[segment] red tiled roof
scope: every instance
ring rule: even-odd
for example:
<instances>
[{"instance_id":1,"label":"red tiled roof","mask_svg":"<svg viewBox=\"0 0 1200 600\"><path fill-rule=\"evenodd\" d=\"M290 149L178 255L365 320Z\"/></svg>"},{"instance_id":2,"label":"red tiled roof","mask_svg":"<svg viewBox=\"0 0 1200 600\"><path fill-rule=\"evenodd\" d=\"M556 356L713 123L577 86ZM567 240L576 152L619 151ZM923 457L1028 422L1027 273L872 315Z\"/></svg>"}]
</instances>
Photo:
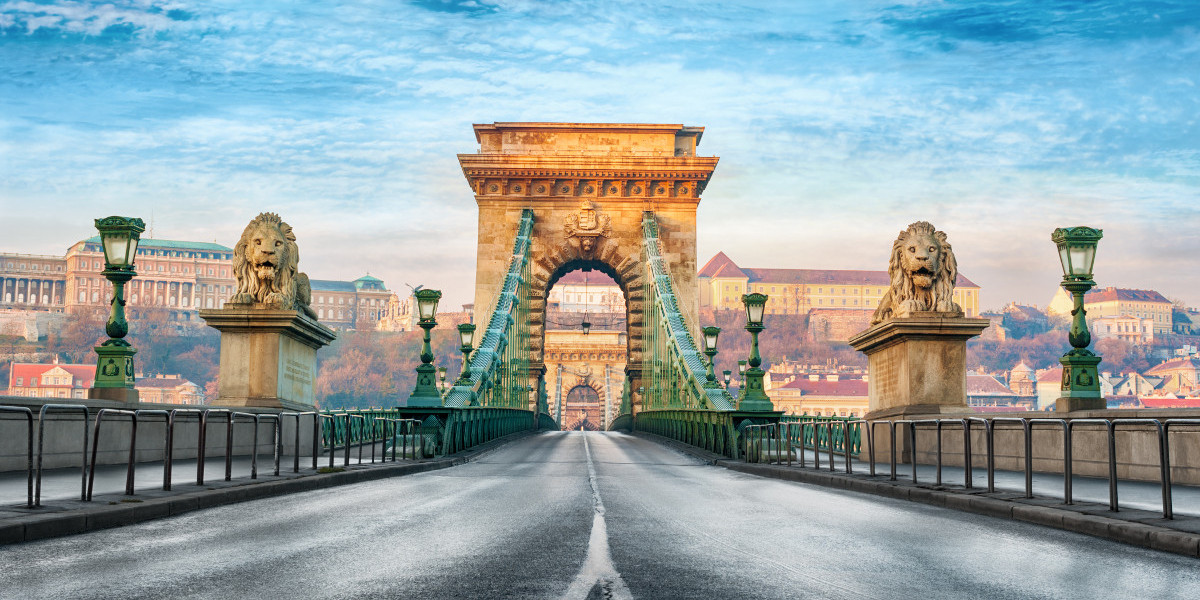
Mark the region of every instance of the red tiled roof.
<instances>
[{"instance_id":1,"label":"red tiled roof","mask_svg":"<svg viewBox=\"0 0 1200 600\"><path fill-rule=\"evenodd\" d=\"M860 379L840 379L836 382L823 379L814 382L802 376L780 387L792 390L798 390L804 395L844 396L851 397L860 396L865 398L868 394L868 382Z\"/></svg>"},{"instance_id":2,"label":"red tiled roof","mask_svg":"<svg viewBox=\"0 0 1200 600\"><path fill-rule=\"evenodd\" d=\"M1062 367L1055 367L1047 370L1037 375L1037 382L1041 383L1046 382L1061 382L1062 378Z\"/></svg>"},{"instance_id":3,"label":"red tiled roof","mask_svg":"<svg viewBox=\"0 0 1200 600\"><path fill-rule=\"evenodd\" d=\"M180 378L167 378L149 377L136 380L135 388L173 389L188 384L193 383L188 380Z\"/></svg>"},{"instance_id":4,"label":"red tiled roof","mask_svg":"<svg viewBox=\"0 0 1200 600\"><path fill-rule=\"evenodd\" d=\"M815 315L845 316L858 317L865 317L869 316L873 313L874 309L868 308L855 308L851 307L843 308L839 307L835 308L826 308L819 307L809 309L810 314Z\"/></svg>"},{"instance_id":5,"label":"red tiled roof","mask_svg":"<svg viewBox=\"0 0 1200 600\"><path fill-rule=\"evenodd\" d=\"M967 374L967 395L988 395L993 396L997 395L1016 396L1011 390L991 375Z\"/></svg>"},{"instance_id":6,"label":"red tiled roof","mask_svg":"<svg viewBox=\"0 0 1200 600\"><path fill-rule=\"evenodd\" d=\"M891 284L887 271L822 269L740 268L721 251L698 271L698 277L747 277L752 284L764 282L785 285L803 284L850 285L868 285L886 287ZM956 287L979 287L960 273L956 280Z\"/></svg>"},{"instance_id":7,"label":"red tiled roof","mask_svg":"<svg viewBox=\"0 0 1200 600\"><path fill-rule=\"evenodd\" d=\"M729 257L722 252L718 252L718 254L708 261L698 273L698 277L747 277L746 273L741 270Z\"/></svg>"},{"instance_id":8,"label":"red tiled roof","mask_svg":"<svg viewBox=\"0 0 1200 600\"><path fill-rule=\"evenodd\" d=\"M1200 408L1200 398L1154 398L1142 397L1139 400L1145 408Z\"/></svg>"},{"instance_id":9,"label":"red tiled roof","mask_svg":"<svg viewBox=\"0 0 1200 600\"><path fill-rule=\"evenodd\" d=\"M17 378L22 378L22 387L29 387L31 378L41 378L43 374L55 368L60 367L70 373L76 380L80 380L83 387L91 387L95 372L96 366L85 364L59 364L49 363L45 364L35 363L12 363L9 384L12 388ZM74 387L72 386L45 386L39 381L38 387Z\"/></svg>"},{"instance_id":10,"label":"red tiled roof","mask_svg":"<svg viewBox=\"0 0 1200 600\"><path fill-rule=\"evenodd\" d=\"M1168 300L1157 291L1108 287L1089 291L1085 296L1085 302L1094 303L1112 301L1126 301L1149 302L1171 304Z\"/></svg>"},{"instance_id":11,"label":"red tiled roof","mask_svg":"<svg viewBox=\"0 0 1200 600\"><path fill-rule=\"evenodd\" d=\"M1180 369L1200 369L1200 357L1192 356L1187 356L1168 360L1156 366L1151 368L1145 372L1148 375L1154 375Z\"/></svg>"},{"instance_id":12,"label":"red tiled roof","mask_svg":"<svg viewBox=\"0 0 1200 600\"><path fill-rule=\"evenodd\" d=\"M614 286L618 284L608 275L598 270L594 270L587 272L580 270L576 270L567 273L557 280L555 284L584 284L600 286Z\"/></svg>"}]
</instances>

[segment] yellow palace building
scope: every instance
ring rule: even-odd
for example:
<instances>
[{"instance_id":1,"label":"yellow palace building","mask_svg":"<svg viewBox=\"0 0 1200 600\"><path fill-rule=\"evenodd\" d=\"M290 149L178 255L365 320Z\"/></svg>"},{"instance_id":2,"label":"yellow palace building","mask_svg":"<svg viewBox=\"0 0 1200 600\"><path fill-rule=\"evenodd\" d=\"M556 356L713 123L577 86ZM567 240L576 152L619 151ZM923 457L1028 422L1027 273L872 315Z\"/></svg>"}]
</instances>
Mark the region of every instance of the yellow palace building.
<instances>
[{"instance_id":1,"label":"yellow palace building","mask_svg":"<svg viewBox=\"0 0 1200 600\"><path fill-rule=\"evenodd\" d=\"M742 310L741 296L746 293L756 292L768 294L767 314L806 314L812 309L831 308L873 311L889 287L889 280L887 271L808 269L779 269L739 267L721 251L698 272L701 308ZM954 296L967 317L978 317L980 288L960 273L957 278Z\"/></svg>"}]
</instances>

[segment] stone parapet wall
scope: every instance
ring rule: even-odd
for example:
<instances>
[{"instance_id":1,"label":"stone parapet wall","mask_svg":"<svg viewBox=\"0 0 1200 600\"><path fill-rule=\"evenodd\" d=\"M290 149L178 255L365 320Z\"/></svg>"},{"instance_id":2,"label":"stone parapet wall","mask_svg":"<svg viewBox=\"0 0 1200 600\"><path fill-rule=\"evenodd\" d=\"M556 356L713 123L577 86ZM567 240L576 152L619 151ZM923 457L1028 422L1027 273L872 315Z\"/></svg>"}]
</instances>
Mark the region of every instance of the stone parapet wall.
<instances>
[{"instance_id":1,"label":"stone parapet wall","mask_svg":"<svg viewBox=\"0 0 1200 600\"><path fill-rule=\"evenodd\" d=\"M1118 425L1115 436L1118 479L1154 482L1160 481L1159 449L1156 428L1151 424L1131 424ZM1103 423L1080 423L1072 427L1072 467L1074 475L1107 479L1109 473L1108 442L1107 431ZM1174 426L1170 434L1170 461L1172 484L1200 485L1200 426ZM1063 473L1063 426L1054 422L1037 422L1032 429L1032 468L1035 473ZM1017 471L1025 470L1023 425L1016 422L996 422L994 438L995 469ZM1066 415L1068 419L1200 419L1200 409L1082 411ZM942 461L944 466L963 467L963 428L956 422L945 422L942 433ZM936 435L934 425L918 425L916 440L916 457L919 464L936 465ZM1063 415L1052 412L1029 412L1024 413L911 416L911 420L976 418L993 419L1016 418L1045 419L1063 419ZM983 423L973 422L971 426L971 446L972 466L976 469L986 468L987 450L985 429ZM889 429L881 419L875 427L877 465L889 463ZM897 425L897 454L899 462L907 462L911 454L907 436ZM868 438L864 430L861 459L868 458Z\"/></svg>"},{"instance_id":2,"label":"stone parapet wall","mask_svg":"<svg viewBox=\"0 0 1200 600\"><path fill-rule=\"evenodd\" d=\"M81 412L47 413L43 445L43 469L79 467L82 458L84 428ZM89 408L88 456L90 460L96 413L103 408L130 410L169 410L222 409L216 406L170 405L151 403L130 404L110 401L0 396L0 405L30 408L34 412L35 460L37 448L38 414L44 404L62 404L83 405ZM25 470L27 462L27 420L18 413L0 413L0 472ZM105 415L101 425L100 444L96 464L123 464L127 463L132 425L130 417L120 415ZM139 462L161 461L164 455L167 419L161 415L144 415L139 419L135 460ZM253 422L245 418L236 420L234 428L233 455L248 457L255 443L261 460L270 461L273 454L273 422L266 420L260 422L257 440L253 439ZM198 453L199 417L197 413L177 413L173 446L175 459L195 459ZM206 438L206 457L224 457L227 431L225 417L210 416ZM300 417L300 452L303 457L312 453L313 416ZM295 446L296 418L285 416L282 420L282 435L284 454L291 455ZM278 414L270 409L240 408L235 412L257 414Z\"/></svg>"}]
</instances>

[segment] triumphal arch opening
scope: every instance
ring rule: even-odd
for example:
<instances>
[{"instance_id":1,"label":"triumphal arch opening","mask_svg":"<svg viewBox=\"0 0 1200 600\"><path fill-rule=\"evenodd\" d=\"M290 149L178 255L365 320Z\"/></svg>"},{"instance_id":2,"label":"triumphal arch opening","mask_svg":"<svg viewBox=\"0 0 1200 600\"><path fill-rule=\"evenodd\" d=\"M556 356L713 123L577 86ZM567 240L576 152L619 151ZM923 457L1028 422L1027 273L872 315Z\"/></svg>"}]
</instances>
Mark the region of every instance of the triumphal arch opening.
<instances>
[{"instance_id":1,"label":"triumphal arch opening","mask_svg":"<svg viewBox=\"0 0 1200 600\"><path fill-rule=\"evenodd\" d=\"M570 271L599 270L613 279L624 293L627 325L624 370L633 391L639 387L643 352L643 304L646 273L642 230L644 212L654 213L663 252L676 292L678 305L687 323L695 328L698 307L696 248L696 208L719 158L695 155L704 128L667 124L517 123L474 124L479 151L457 156L479 208L478 251L475 297L475 323L487 323L512 255L512 244L524 209L534 211L531 257L531 372L536 377L546 376L545 341L547 295L556 282Z\"/></svg>"}]
</instances>

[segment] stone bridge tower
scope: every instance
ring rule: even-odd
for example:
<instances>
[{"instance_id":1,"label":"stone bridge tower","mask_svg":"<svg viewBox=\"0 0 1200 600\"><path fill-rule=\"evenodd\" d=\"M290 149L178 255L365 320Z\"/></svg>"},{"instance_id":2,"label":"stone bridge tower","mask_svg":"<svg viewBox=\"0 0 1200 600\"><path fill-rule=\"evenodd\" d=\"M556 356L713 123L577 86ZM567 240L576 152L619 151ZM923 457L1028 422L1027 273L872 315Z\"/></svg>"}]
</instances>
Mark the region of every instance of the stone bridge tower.
<instances>
[{"instance_id":1,"label":"stone bridge tower","mask_svg":"<svg viewBox=\"0 0 1200 600\"><path fill-rule=\"evenodd\" d=\"M651 211L657 216L663 248L680 305L690 325L697 327L698 296L696 252L696 213L699 201L719 158L695 156L704 128L665 124L497 123L473 125L480 151L457 156L474 194L479 210L475 323L487 323L511 256L511 250L522 209L533 209L535 221L532 245L532 369L536 375L544 374L543 350L546 296L558 278L575 269L597 269L613 277L625 294L628 317L627 373L637 382L642 358L644 255L642 247L642 212Z\"/></svg>"}]
</instances>

